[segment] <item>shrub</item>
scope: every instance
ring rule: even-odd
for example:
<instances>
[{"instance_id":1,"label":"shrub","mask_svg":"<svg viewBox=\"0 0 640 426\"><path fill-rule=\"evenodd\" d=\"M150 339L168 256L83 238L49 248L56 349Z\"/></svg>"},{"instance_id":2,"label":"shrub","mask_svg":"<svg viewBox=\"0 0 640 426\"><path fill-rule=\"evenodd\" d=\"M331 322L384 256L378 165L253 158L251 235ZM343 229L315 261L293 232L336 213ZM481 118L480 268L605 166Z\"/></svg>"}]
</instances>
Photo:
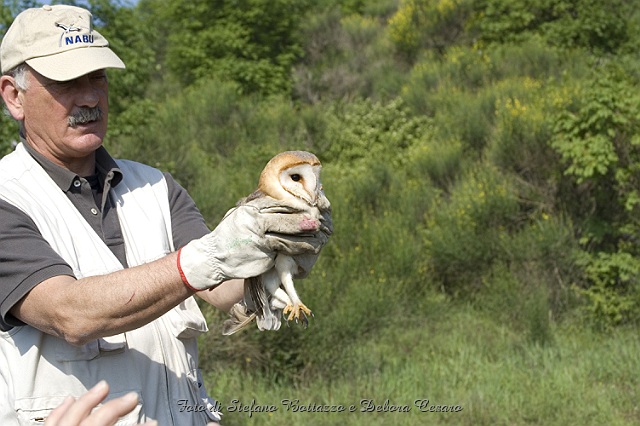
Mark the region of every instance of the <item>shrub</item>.
<instances>
[{"instance_id":1,"label":"shrub","mask_svg":"<svg viewBox=\"0 0 640 426\"><path fill-rule=\"evenodd\" d=\"M421 143L417 144L409 150L408 154L407 170L417 178L424 180L425 177L429 177L430 183L448 193L463 169L465 162L462 144L459 140L439 140L431 138L427 135Z\"/></svg>"},{"instance_id":2,"label":"shrub","mask_svg":"<svg viewBox=\"0 0 640 426\"><path fill-rule=\"evenodd\" d=\"M392 48L385 36L384 28L378 18L357 14L343 15L340 7L334 7L324 13L310 17L309 23L304 30L305 54L294 69L294 96L307 104L325 101L355 99L363 97L385 101L397 97L404 72L402 65L394 61L390 52Z\"/></svg>"},{"instance_id":3,"label":"shrub","mask_svg":"<svg viewBox=\"0 0 640 426\"><path fill-rule=\"evenodd\" d=\"M579 295L583 296L586 302L582 309L585 320L596 327L602 329L608 329L622 324L635 323L640 319L640 307L638 302L640 295L639 285L640 273L640 259L624 252L612 253L600 253L593 255L583 252L577 259L579 265L584 268L584 285L576 284L575 288Z\"/></svg>"},{"instance_id":4,"label":"shrub","mask_svg":"<svg viewBox=\"0 0 640 426\"><path fill-rule=\"evenodd\" d=\"M403 0L395 14L388 20L388 29L390 38L395 44L399 52L410 60L414 60L420 51L427 49L433 49L441 54L450 46L460 42L459 38L469 35L464 31L467 24L467 20L471 14L473 2L468 0Z\"/></svg>"},{"instance_id":5,"label":"shrub","mask_svg":"<svg viewBox=\"0 0 640 426\"><path fill-rule=\"evenodd\" d=\"M306 1L278 0L267 2L221 0L213 2L200 0L187 2L147 0L143 3L158 17L157 40L153 41L160 52L161 63L169 71L168 76L181 82L184 86L188 86L200 79L210 79L214 77L220 80L236 82L243 93L277 94L288 94L290 89L290 75L291 67L302 52L298 31L310 3Z\"/></svg>"},{"instance_id":6,"label":"shrub","mask_svg":"<svg viewBox=\"0 0 640 426\"><path fill-rule=\"evenodd\" d=\"M318 141L318 146L322 154L328 161L338 163L352 167L361 160L367 158L383 161L397 165L404 161L406 150L422 137L427 130L428 121L423 117L413 116L407 109L400 98L387 103L373 102L367 99L348 103L334 103L328 109L327 116L327 122L322 139Z\"/></svg>"},{"instance_id":7,"label":"shrub","mask_svg":"<svg viewBox=\"0 0 640 426\"><path fill-rule=\"evenodd\" d=\"M536 187L537 191L548 194L544 202L552 207L556 174L559 169L559 159L556 153L549 145L553 130L552 113L554 112L553 97L549 95L549 89L543 88L542 82L526 77L504 80L494 92L499 93L495 108L496 115L495 124L487 151L487 158L499 168L515 175L528 185Z\"/></svg>"},{"instance_id":8,"label":"shrub","mask_svg":"<svg viewBox=\"0 0 640 426\"><path fill-rule=\"evenodd\" d=\"M19 142L19 128L18 123L3 110L0 114L0 157L4 156L12 151L16 143ZM1 107L4 108L4 103Z\"/></svg>"},{"instance_id":9,"label":"shrub","mask_svg":"<svg viewBox=\"0 0 640 426\"><path fill-rule=\"evenodd\" d=\"M566 166L564 172L580 190L582 197L581 203L564 204L569 212L584 221L583 241L610 252L616 251L628 235L637 232L640 224L638 220L640 197L638 190L640 182L640 97L634 89L635 83L614 70L605 70L586 82L579 88L573 103L555 116L555 125L551 145L560 155ZM585 211L585 202L592 207ZM638 251L632 247L628 247L633 253Z\"/></svg>"},{"instance_id":10,"label":"shrub","mask_svg":"<svg viewBox=\"0 0 640 426\"><path fill-rule=\"evenodd\" d=\"M513 190L500 173L493 167L474 168L454 186L449 197L440 199L427 214L427 223L422 233L427 251L427 267L432 279L448 293L457 294L461 292L476 291L480 288L482 274L498 259L505 257L503 239L508 236L508 231L515 223L518 207Z\"/></svg>"},{"instance_id":11,"label":"shrub","mask_svg":"<svg viewBox=\"0 0 640 426\"><path fill-rule=\"evenodd\" d=\"M462 48L452 48L442 58L438 58L433 54L428 53L411 69L408 80L402 91L402 96L410 108L417 113L434 116L438 113L445 116L466 103L468 99L473 97L473 90L480 88L486 84L487 66L486 57L478 51Z\"/></svg>"},{"instance_id":12,"label":"shrub","mask_svg":"<svg viewBox=\"0 0 640 426\"><path fill-rule=\"evenodd\" d=\"M497 322L510 324L510 328L521 333L530 341L537 344L545 345L553 342L553 334L551 324L550 292L544 280L546 276L540 276L539 265L531 265L522 273L518 273L518 269L526 264L509 265L507 262L497 261L493 267L482 277L482 291L474 295L473 300L477 309L492 318ZM524 273L534 274L526 277L526 282L522 280Z\"/></svg>"},{"instance_id":13,"label":"shrub","mask_svg":"<svg viewBox=\"0 0 640 426\"><path fill-rule=\"evenodd\" d=\"M486 0L476 4L473 19L474 32L482 44L491 43L517 43L535 36L541 36L549 43L568 48L584 48L599 53L612 53L625 44L628 38L629 17L632 15L629 2L618 0L612 2L603 0L553 1L523 0Z\"/></svg>"}]
</instances>

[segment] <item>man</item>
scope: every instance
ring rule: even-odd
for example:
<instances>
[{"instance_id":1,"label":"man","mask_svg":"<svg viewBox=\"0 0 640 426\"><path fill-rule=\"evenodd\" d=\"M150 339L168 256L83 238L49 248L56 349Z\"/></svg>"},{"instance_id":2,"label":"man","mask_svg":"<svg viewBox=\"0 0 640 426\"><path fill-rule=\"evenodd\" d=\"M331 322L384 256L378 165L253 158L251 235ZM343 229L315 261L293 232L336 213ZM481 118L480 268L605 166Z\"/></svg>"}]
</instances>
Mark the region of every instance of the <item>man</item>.
<instances>
[{"instance_id":1,"label":"man","mask_svg":"<svg viewBox=\"0 0 640 426\"><path fill-rule=\"evenodd\" d=\"M21 142L12 153L0 160L0 391L0 425L32 424L43 420L70 395L78 398L104 379L110 384L109 400L134 392L140 396L137 407L118 424L131 424L154 419L161 425L200 425L220 419L213 402L206 395L197 366L196 336L208 329L193 297L194 293L225 311L242 297L242 279L261 274L271 268L277 251L293 255L319 251L331 231L330 217L322 217L317 210L299 211L268 198L230 211L214 231L210 233L189 195L168 175L133 161L113 160L101 145L107 129L108 105L107 68L124 68L123 62L109 49L107 40L92 28L90 12L80 8L60 5L25 10L17 17L0 45L0 92L10 114L20 122ZM310 219L317 224L318 233L303 235Z\"/></svg>"}]
</instances>

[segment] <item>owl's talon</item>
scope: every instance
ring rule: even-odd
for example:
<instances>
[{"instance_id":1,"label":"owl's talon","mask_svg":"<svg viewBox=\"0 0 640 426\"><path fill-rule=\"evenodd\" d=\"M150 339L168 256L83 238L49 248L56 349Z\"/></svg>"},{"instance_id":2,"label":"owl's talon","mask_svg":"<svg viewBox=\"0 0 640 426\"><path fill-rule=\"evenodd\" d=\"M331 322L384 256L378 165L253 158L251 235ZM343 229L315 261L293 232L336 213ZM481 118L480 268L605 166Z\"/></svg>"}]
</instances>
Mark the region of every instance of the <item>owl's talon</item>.
<instances>
[{"instance_id":1,"label":"owl's talon","mask_svg":"<svg viewBox=\"0 0 640 426\"><path fill-rule=\"evenodd\" d=\"M309 322L307 314L303 311L302 312L302 317L303 315L302 323L304 329L308 328Z\"/></svg>"},{"instance_id":2,"label":"owl's talon","mask_svg":"<svg viewBox=\"0 0 640 426\"><path fill-rule=\"evenodd\" d=\"M308 319L308 315L313 316L312 312L303 304L301 303L297 305L293 305L289 304L283 310L283 315L290 314L286 317L287 325L290 320L295 320L296 324L302 323L303 327L307 328L309 323Z\"/></svg>"}]
</instances>

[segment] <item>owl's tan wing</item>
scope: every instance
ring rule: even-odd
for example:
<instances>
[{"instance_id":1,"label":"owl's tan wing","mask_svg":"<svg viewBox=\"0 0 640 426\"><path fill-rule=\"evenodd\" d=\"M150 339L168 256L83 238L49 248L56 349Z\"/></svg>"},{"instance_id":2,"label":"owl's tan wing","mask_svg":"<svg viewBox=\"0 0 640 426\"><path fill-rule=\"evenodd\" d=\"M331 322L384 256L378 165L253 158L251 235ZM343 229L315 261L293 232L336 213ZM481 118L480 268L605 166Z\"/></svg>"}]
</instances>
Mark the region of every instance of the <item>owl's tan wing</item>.
<instances>
[{"instance_id":1,"label":"owl's tan wing","mask_svg":"<svg viewBox=\"0 0 640 426\"><path fill-rule=\"evenodd\" d=\"M248 311L246 305L242 302L238 302L231 308L229 313L230 317L224 321L222 329L222 334L227 336L234 334L250 325L256 319L256 313Z\"/></svg>"},{"instance_id":2,"label":"owl's tan wing","mask_svg":"<svg viewBox=\"0 0 640 426\"><path fill-rule=\"evenodd\" d=\"M230 311L230 318L225 321L223 325L223 335L229 335L234 334L248 326L262 313L264 306L268 306L268 297L264 289L261 277L252 277L244 281L244 296L242 301L234 305Z\"/></svg>"}]
</instances>

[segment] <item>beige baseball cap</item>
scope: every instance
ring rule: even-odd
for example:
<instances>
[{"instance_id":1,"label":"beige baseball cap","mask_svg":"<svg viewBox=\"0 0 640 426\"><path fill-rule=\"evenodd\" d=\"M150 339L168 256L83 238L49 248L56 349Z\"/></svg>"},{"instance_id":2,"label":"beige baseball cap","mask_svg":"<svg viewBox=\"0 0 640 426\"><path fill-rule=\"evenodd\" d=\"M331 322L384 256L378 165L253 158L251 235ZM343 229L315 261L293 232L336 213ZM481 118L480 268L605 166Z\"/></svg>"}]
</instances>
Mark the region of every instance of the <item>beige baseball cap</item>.
<instances>
[{"instance_id":1,"label":"beige baseball cap","mask_svg":"<svg viewBox=\"0 0 640 426\"><path fill-rule=\"evenodd\" d=\"M92 16L90 12L82 8L64 5L46 5L40 8L26 9L17 16L5 35L0 46L0 63L2 74L25 62L38 73L52 80L61 81L71 80L100 69L111 68L125 68L124 62L108 47L108 41L92 28Z\"/></svg>"}]
</instances>

